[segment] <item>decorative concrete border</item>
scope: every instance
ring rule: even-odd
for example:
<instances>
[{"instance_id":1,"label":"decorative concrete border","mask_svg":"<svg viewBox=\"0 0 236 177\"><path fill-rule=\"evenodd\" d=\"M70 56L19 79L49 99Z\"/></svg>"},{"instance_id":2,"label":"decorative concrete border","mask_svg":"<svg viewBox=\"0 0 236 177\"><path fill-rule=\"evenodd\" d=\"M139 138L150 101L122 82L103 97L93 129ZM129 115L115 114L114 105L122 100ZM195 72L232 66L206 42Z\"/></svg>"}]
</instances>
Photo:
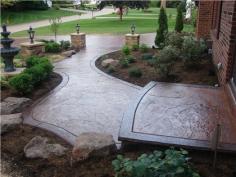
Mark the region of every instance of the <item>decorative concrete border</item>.
<instances>
[{"instance_id":1,"label":"decorative concrete border","mask_svg":"<svg viewBox=\"0 0 236 177\"><path fill-rule=\"evenodd\" d=\"M209 141L203 140L192 139L182 138L170 136L157 135L138 132L133 132L133 127L135 116L137 110L139 105L146 94L154 87L159 83L153 81L148 84L140 91L139 95L136 100L135 100L129 105L128 109L125 113L123 118L118 136L118 140L121 141L130 141L130 142L155 144L167 146L174 146L200 150L211 150L211 145ZM235 144L224 143L219 146L218 150L220 151L231 152L236 152L236 144ZM183 85L189 87L195 87L196 85L184 84L176 84L179 85ZM206 87L201 85L199 85L201 86L196 86L201 87ZM206 88L210 88L207 85ZM213 88L215 87L210 87Z\"/></svg>"},{"instance_id":2,"label":"decorative concrete border","mask_svg":"<svg viewBox=\"0 0 236 177\"><path fill-rule=\"evenodd\" d=\"M66 86L69 81L69 76L65 73L57 70L56 73L61 75L62 77L62 81L58 86L42 97L37 100L28 108L23 112L23 116L24 120L23 122L24 124L28 124L36 127L44 129L53 133L60 137L69 143L69 144L74 145L75 141L75 140L77 136L71 132L70 132L62 127L46 122L37 120L33 116L33 112L36 105L42 104L47 100L50 95L52 95L57 92L61 89Z\"/></svg>"}]
</instances>

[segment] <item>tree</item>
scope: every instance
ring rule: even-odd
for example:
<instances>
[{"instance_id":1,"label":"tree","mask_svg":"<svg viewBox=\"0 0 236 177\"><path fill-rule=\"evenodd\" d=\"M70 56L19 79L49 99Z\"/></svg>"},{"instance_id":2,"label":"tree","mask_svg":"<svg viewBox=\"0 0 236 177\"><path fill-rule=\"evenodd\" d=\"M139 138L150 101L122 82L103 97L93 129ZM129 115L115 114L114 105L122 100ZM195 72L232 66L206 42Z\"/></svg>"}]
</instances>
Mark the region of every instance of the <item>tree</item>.
<instances>
[{"instance_id":1,"label":"tree","mask_svg":"<svg viewBox=\"0 0 236 177\"><path fill-rule=\"evenodd\" d=\"M180 6L178 6L177 9L177 14L176 18L175 31L180 33L183 29L184 25L183 19L183 15L182 10Z\"/></svg>"},{"instance_id":2,"label":"tree","mask_svg":"<svg viewBox=\"0 0 236 177\"><path fill-rule=\"evenodd\" d=\"M103 9L105 6L112 5L117 8L119 9L119 14L121 22L122 20L123 15L124 7L128 7L132 9L144 9L149 7L149 5L150 1L144 0L129 1L119 0L109 0L111 1L104 0L100 0L102 1L98 4L98 8L101 9Z\"/></svg>"},{"instance_id":3,"label":"tree","mask_svg":"<svg viewBox=\"0 0 236 177\"><path fill-rule=\"evenodd\" d=\"M57 18L52 18L49 20L50 24L50 28L51 30L54 34L55 38L55 42L56 42L58 30L59 30L59 27L61 23L62 22L60 17L55 17Z\"/></svg>"},{"instance_id":4,"label":"tree","mask_svg":"<svg viewBox=\"0 0 236 177\"><path fill-rule=\"evenodd\" d=\"M2 9L7 8L13 6L16 4L16 0L1 0L1 8L4 8Z\"/></svg>"},{"instance_id":5,"label":"tree","mask_svg":"<svg viewBox=\"0 0 236 177\"><path fill-rule=\"evenodd\" d=\"M168 32L168 21L165 9L162 7L161 6L160 13L158 23L159 24L159 28L158 28L155 40L155 43L157 46L161 46L165 41L165 37Z\"/></svg>"}]
</instances>

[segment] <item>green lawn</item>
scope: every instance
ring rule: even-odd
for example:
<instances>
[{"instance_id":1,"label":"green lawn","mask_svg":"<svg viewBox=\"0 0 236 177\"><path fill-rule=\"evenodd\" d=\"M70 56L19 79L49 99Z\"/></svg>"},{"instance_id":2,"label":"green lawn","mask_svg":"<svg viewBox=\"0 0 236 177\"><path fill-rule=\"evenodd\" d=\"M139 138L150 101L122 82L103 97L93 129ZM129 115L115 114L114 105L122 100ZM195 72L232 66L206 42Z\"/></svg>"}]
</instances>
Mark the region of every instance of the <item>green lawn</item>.
<instances>
[{"instance_id":1,"label":"green lawn","mask_svg":"<svg viewBox=\"0 0 236 177\"><path fill-rule=\"evenodd\" d=\"M2 11L1 14L1 23L5 23L9 25L24 23L35 21L48 19L52 17L57 17L70 16L78 14L78 13L66 11L60 10L50 9L48 10L28 10L23 12L21 11L17 12L11 11Z\"/></svg>"},{"instance_id":2,"label":"green lawn","mask_svg":"<svg viewBox=\"0 0 236 177\"><path fill-rule=\"evenodd\" d=\"M152 7L151 12L145 13L140 10L130 10L128 15L123 17L123 21L120 21L118 16L113 14L99 17L95 19L90 19L68 22L64 23L60 25L59 31L59 35L67 35L75 31L75 27L78 22L81 27L81 31L91 35L91 33L96 34L124 34L130 32L130 27L133 22L136 26L136 33L146 33L155 32L157 28L158 24L158 15L159 9L155 8L154 10ZM173 30L175 25L176 9L167 9L169 29L169 32ZM44 36L53 35L49 27L42 27L35 29L37 36ZM28 32L24 31L13 33L13 36L18 37L26 36ZM193 31L193 25L184 25L184 31L191 32ZM112 18L103 18L105 17L114 17ZM134 14L141 14L135 16Z\"/></svg>"}]
</instances>

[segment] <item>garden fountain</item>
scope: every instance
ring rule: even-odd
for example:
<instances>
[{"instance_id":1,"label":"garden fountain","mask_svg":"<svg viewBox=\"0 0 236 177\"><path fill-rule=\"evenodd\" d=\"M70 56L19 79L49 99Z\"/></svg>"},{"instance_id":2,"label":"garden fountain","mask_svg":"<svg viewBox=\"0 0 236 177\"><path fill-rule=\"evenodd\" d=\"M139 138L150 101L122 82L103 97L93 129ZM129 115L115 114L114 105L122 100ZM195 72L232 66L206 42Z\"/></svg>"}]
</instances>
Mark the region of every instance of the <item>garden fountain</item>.
<instances>
[{"instance_id":1,"label":"garden fountain","mask_svg":"<svg viewBox=\"0 0 236 177\"><path fill-rule=\"evenodd\" d=\"M7 31L7 27L4 23L4 25L2 25L2 29L1 36L2 34L3 38L1 38L1 43L3 47L2 49L1 47L1 56L3 59L5 66L4 71L7 72L11 72L15 71L14 65L13 62L14 56L18 54L20 50L19 48L15 47L11 47L11 43L12 44L14 40L8 37L10 34L11 33Z\"/></svg>"}]
</instances>

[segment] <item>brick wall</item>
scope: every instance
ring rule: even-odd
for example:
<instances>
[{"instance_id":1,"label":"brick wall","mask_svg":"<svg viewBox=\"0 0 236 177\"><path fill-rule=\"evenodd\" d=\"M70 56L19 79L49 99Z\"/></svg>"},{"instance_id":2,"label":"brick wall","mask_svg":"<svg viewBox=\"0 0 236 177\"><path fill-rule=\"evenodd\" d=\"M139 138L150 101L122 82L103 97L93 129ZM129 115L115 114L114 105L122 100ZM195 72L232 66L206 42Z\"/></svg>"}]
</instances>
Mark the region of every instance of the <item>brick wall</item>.
<instances>
[{"instance_id":1,"label":"brick wall","mask_svg":"<svg viewBox=\"0 0 236 177\"><path fill-rule=\"evenodd\" d=\"M198 5L197 21L196 32L196 37L199 38L210 38L210 33L212 21L213 15L213 6L214 2L212 1L207 1L203 0L205 1L200 1Z\"/></svg>"},{"instance_id":2,"label":"brick wall","mask_svg":"<svg viewBox=\"0 0 236 177\"><path fill-rule=\"evenodd\" d=\"M235 47L236 27L236 1L222 1L222 8L220 25L219 30L219 35L218 39L212 32L211 36L213 43L213 59L215 64L222 63L223 66L221 70L218 71L218 75L220 83L223 85L227 83L232 76L233 62L234 53Z\"/></svg>"}]
</instances>

